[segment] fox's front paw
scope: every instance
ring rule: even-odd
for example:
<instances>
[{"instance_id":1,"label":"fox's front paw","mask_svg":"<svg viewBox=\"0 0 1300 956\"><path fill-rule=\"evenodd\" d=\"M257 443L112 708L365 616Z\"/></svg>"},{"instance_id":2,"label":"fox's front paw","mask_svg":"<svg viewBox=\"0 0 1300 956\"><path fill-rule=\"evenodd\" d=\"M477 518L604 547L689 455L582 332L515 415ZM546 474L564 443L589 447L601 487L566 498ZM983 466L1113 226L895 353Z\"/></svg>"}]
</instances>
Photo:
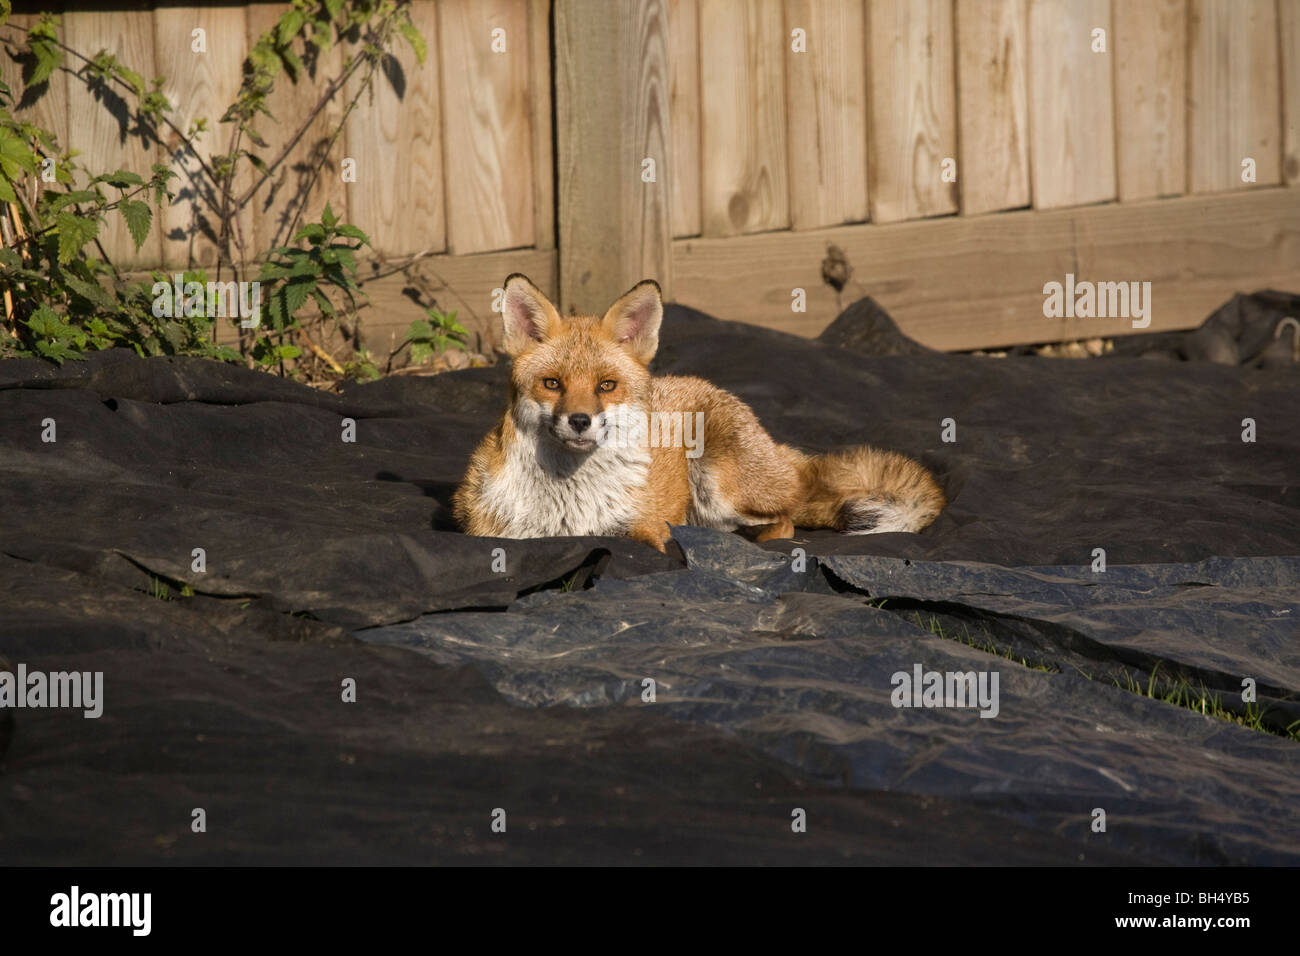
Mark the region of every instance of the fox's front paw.
<instances>
[{"instance_id":1,"label":"fox's front paw","mask_svg":"<svg viewBox=\"0 0 1300 956\"><path fill-rule=\"evenodd\" d=\"M666 553L666 544L671 538L671 528L667 521L662 522L649 522L635 526L629 532L629 537L647 544L662 553Z\"/></svg>"}]
</instances>

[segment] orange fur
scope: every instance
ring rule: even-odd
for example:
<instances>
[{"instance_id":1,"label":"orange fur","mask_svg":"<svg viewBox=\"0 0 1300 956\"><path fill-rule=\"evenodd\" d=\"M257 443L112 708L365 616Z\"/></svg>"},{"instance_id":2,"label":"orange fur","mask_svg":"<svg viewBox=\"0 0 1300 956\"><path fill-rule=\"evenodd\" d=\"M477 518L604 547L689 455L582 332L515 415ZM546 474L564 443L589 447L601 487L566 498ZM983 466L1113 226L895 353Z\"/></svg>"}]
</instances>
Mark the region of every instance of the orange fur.
<instances>
[{"instance_id":1,"label":"orange fur","mask_svg":"<svg viewBox=\"0 0 1300 956\"><path fill-rule=\"evenodd\" d=\"M622 534L664 550L672 525L691 523L730 530L745 529L761 540L791 537L794 527L831 528L847 533L923 529L946 505L941 490L926 468L904 455L863 446L815 457L775 442L743 401L699 378L670 376L651 378L647 367L656 350L662 310L658 286L647 280L627 292L603 317L577 316L565 319L524 276L508 278L503 313L506 347L513 360L508 409L473 454L467 474L453 497L454 515L468 534L525 538L550 534ZM689 457L684 442L659 446L652 441L620 445L616 440L620 415L666 415L687 429L702 416L702 455Z\"/></svg>"}]
</instances>

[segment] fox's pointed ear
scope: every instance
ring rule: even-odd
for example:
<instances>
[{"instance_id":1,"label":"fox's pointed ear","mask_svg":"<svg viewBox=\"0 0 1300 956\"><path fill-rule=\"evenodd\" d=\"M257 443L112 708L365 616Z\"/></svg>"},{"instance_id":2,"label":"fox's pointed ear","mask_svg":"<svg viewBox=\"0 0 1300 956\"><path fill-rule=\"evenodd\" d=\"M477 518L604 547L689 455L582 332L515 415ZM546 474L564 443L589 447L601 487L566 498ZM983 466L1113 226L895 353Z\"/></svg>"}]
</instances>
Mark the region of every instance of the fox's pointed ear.
<instances>
[{"instance_id":1,"label":"fox's pointed ear","mask_svg":"<svg viewBox=\"0 0 1300 956\"><path fill-rule=\"evenodd\" d=\"M509 276L505 282L502 306L502 313L505 332L504 346L507 353L513 357L562 330L563 320L553 305L539 289L525 276L517 273Z\"/></svg>"},{"instance_id":2,"label":"fox's pointed ear","mask_svg":"<svg viewBox=\"0 0 1300 956\"><path fill-rule=\"evenodd\" d=\"M612 337L643 364L648 364L657 350L658 336L663 314L661 290L656 281L647 279L639 283L626 293L611 307L603 318L602 323Z\"/></svg>"}]
</instances>

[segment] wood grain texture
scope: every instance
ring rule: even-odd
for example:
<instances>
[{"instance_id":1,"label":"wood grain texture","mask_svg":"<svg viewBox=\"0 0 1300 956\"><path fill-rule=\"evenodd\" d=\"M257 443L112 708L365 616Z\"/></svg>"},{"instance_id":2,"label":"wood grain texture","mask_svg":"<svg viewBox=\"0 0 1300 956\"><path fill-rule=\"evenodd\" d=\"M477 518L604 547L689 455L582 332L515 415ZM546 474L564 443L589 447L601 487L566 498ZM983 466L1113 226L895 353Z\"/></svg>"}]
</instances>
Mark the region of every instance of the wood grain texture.
<instances>
[{"instance_id":1,"label":"wood grain texture","mask_svg":"<svg viewBox=\"0 0 1300 956\"><path fill-rule=\"evenodd\" d=\"M1281 123L1278 20L1276 0L1189 0L1189 185L1191 192L1204 193L1249 188L1252 184L1242 182L1242 160L1249 157L1256 161L1256 185L1280 183Z\"/></svg>"},{"instance_id":2,"label":"wood grain texture","mask_svg":"<svg viewBox=\"0 0 1300 956\"><path fill-rule=\"evenodd\" d=\"M536 241L532 112L529 100L530 75L529 7L518 0L439 0L438 7L442 81L448 251L458 255L533 245ZM492 51L493 31L505 30L505 52Z\"/></svg>"},{"instance_id":3,"label":"wood grain texture","mask_svg":"<svg viewBox=\"0 0 1300 956\"><path fill-rule=\"evenodd\" d=\"M529 0L528 26L530 49L528 97L531 105L530 123L532 135L535 247L539 249L553 249L556 242L555 228L554 151L552 134L553 102L551 92L551 69L550 0Z\"/></svg>"},{"instance_id":4,"label":"wood grain texture","mask_svg":"<svg viewBox=\"0 0 1300 956\"><path fill-rule=\"evenodd\" d=\"M142 137L137 130L134 95L113 84L106 92L92 91L84 79L67 74L67 145L82 152L78 161L96 173L123 168L148 178L153 164L163 159L155 140ZM146 77L156 76L153 13L147 11L77 11L66 13L63 23L64 42L91 58L102 48L114 54L118 60ZM112 261L120 267L157 266L162 258L161 228L156 211L154 223L144 245L137 251L121 215L110 215L100 230L100 240Z\"/></svg>"},{"instance_id":5,"label":"wood grain texture","mask_svg":"<svg viewBox=\"0 0 1300 956\"><path fill-rule=\"evenodd\" d=\"M670 119L672 150L671 161L666 173L670 186L672 234L676 238L698 235L701 230L701 153L700 136L699 13L697 0L668 0L668 52L670 76Z\"/></svg>"},{"instance_id":6,"label":"wood grain texture","mask_svg":"<svg viewBox=\"0 0 1300 956\"><path fill-rule=\"evenodd\" d=\"M1186 132L1187 0L1146 0L1140 3L1115 3L1113 27L1118 195L1121 202L1183 194L1186 190Z\"/></svg>"},{"instance_id":7,"label":"wood grain texture","mask_svg":"<svg viewBox=\"0 0 1300 956\"><path fill-rule=\"evenodd\" d=\"M1282 175L1285 182L1293 186L1300 185L1300 0L1278 0L1279 31L1282 77L1282 106L1283 140Z\"/></svg>"},{"instance_id":8,"label":"wood grain texture","mask_svg":"<svg viewBox=\"0 0 1300 956\"><path fill-rule=\"evenodd\" d=\"M327 203L342 221L350 221L347 186L341 179L341 162L347 140L341 135L329 153L330 138L343 120L345 106L344 91L340 90L311 123L283 162L252 199L254 254L286 244L293 221L301 209L304 223L318 221ZM268 145L262 148L249 143L248 149L268 163L278 156L316 105L328 83L342 72L342 49L336 45L318 57L314 74L304 73L294 83L286 72L278 77L266 104L273 117L260 117L253 125ZM250 49L264 33L270 32L290 5L286 3L254 4L247 7L248 44ZM311 174L319 156L324 163L314 181Z\"/></svg>"},{"instance_id":9,"label":"wood grain texture","mask_svg":"<svg viewBox=\"0 0 1300 956\"><path fill-rule=\"evenodd\" d=\"M791 227L797 230L864 221L868 217L865 39L864 7L860 0L785 0L786 109L787 113ZM806 32L806 52L794 52L790 35L797 28Z\"/></svg>"},{"instance_id":10,"label":"wood grain texture","mask_svg":"<svg viewBox=\"0 0 1300 956\"><path fill-rule=\"evenodd\" d=\"M345 182L350 220L368 234L375 250L388 256L447 249L446 202L444 198L443 129L440 95L439 61L442 57L440 27L433 0L421 0L411 5L412 21L425 40L428 54L423 66L403 40L395 42L394 57L375 76L348 118L345 134L347 158L355 160L356 182ZM349 103L365 81L360 70L344 89Z\"/></svg>"},{"instance_id":11,"label":"wood grain texture","mask_svg":"<svg viewBox=\"0 0 1300 956\"><path fill-rule=\"evenodd\" d=\"M560 293L562 308L602 312L621 294L642 278L657 278L667 299L672 296L670 182L662 173L672 154L669 125L668 26L666 5L658 0L557 0L555 9L557 144L559 206ZM644 160L653 158L657 176L652 183L643 180Z\"/></svg>"},{"instance_id":12,"label":"wood grain texture","mask_svg":"<svg viewBox=\"0 0 1300 956\"><path fill-rule=\"evenodd\" d=\"M784 50L788 47L781 6L774 1L751 3L744 0L700 0L701 168L702 233L706 236L722 236L788 228L790 224L784 70Z\"/></svg>"},{"instance_id":13,"label":"wood grain texture","mask_svg":"<svg viewBox=\"0 0 1300 956\"><path fill-rule=\"evenodd\" d=\"M847 226L804 233L676 241L673 249L679 302L725 319L746 321L807 336L817 335L839 312L835 292L821 281L821 264L828 243L838 244L858 270L842 296L845 305L863 295L871 295L895 318L904 332L931 347L954 350L1132 333L1131 320L1045 318L1043 285L1071 274L1090 281L1152 281L1152 330L1194 327L1238 290L1300 287L1300 190L1277 188L1229 196L1195 197L894 224ZM808 291L808 312L791 313L791 290L798 286Z\"/></svg>"},{"instance_id":14,"label":"wood grain texture","mask_svg":"<svg viewBox=\"0 0 1300 956\"><path fill-rule=\"evenodd\" d=\"M217 6L197 8L165 6L154 10L154 48L158 74L166 78L162 90L174 108L169 118L180 130L189 130L196 121L206 119L208 129L198 136L194 153L182 148L180 136L168 130L163 143L171 168L180 175L171 185L176 198L164 211L163 264L169 268L201 267L210 269L218 263L217 238L220 232L219 195L198 162L229 151L235 126L219 122L228 107L237 98L242 79L242 64L247 55L247 30L244 6ZM232 219L251 253L254 230L252 207L248 207ZM252 169L246 162L233 187L238 194L252 183ZM206 31L206 52L195 52L192 47L196 28Z\"/></svg>"},{"instance_id":15,"label":"wood grain texture","mask_svg":"<svg viewBox=\"0 0 1300 956\"><path fill-rule=\"evenodd\" d=\"M871 219L880 223L948 214L957 211L957 183L942 180L942 163L945 158L957 159L954 59L953 54L953 6L949 0L868 0L868 49L870 96L869 165Z\"/></svg>"},{"instance_id":16,"label":"wood grain texture","mask_svg":"<svg viewBox=\"0 0 1300 956\"><path fill-rule=\"evenodd\" d=\"M69 141L68 114L68 68L75 69L79 64L65 62L65 67L54 72L45 83L27 90L22 78L22 60L26 58L27 33L8 25L0 28L0 40L3 44L3 50L0 54L0 75L14 93L15 101L11 111L18 121L31 122L54 133L61 149L67 149ZM8 21L14 27L32 28L40 20L39 16L31 14L14 14ZM39 188L44 185L38 175L32 178ZM63 7L52 4L53 12L60 13Z\"/></svg>"},{"instance_id":17,"label":"wood grain texture","mask_svg":"<svg viewBox=\"0 0 1300 956\"><path fill-rule=\"evenodd\" d=\"M1028 46L1032 193L1035 208L1077 205L1115 199L1116 191L1113 88L1110 0L1030 0ZM1107 52L1092 52L1092 30L1106 30Z\"/></svg>"},{"instance_id":18,"label":"wood grain texture","mask_svg":"<svg viewBox=\"0 0 1300 956\"><path fill-rule=\"evenodd\" d=\"M1027 206L1030 202L1025 32L1027 23L1025 0L956 0L957 110L959 125L960 156L958 178L962 214L978 214Z\"/></svg>"}]
</instances>

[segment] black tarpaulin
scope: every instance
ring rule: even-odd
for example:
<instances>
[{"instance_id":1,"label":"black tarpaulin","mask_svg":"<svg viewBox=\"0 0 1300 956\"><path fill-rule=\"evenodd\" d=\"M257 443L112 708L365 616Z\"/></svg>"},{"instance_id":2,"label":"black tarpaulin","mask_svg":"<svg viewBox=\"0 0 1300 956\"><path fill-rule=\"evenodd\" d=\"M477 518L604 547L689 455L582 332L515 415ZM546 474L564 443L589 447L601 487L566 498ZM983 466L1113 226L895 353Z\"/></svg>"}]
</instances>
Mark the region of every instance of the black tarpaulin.
<instances>
[{"instance_id":1,"label":"black tarpaulin","mask_svg":"<svg viewBox=\"0 0 1300 956\"><path fill-rule=\"evenodd\" d=\"M951 505L923 535L842 536L818 531L758 547L733 536L684 528L667 556L625 539L473 540L450 527L448 501L472 448L504 406L504 367L351 386L339 397L227 365L108 352L57 368L28 359L0 363L0 656L32 667L104 671L105 711L98 721L49 710L18 711L0 779L0 857L16 862L621 861L1297 863L1297 744L1134 692L1155 673L1240 707L1243 678L1253 680L1274 724L1298 719L1300 388L1294 368L1117 357L1091 362L948 355L890 347L871 309L850 309L824 343L717 320L669 306L656 372L702 375L748 400L776 438L815 451L864 441L916 455L935 469ZM999 673L999 712L892 706L892 675L921 670ZM520 825L494 843L488 814L504 804ZM218 822L198 841L188 827L196 805ZM791 841L793 806L819 823ZM357 703L340 701L343 679L357 681ZM1106 810L1107 832L1093 832L1094 809Z\"/></svg>"}]
</instances>

